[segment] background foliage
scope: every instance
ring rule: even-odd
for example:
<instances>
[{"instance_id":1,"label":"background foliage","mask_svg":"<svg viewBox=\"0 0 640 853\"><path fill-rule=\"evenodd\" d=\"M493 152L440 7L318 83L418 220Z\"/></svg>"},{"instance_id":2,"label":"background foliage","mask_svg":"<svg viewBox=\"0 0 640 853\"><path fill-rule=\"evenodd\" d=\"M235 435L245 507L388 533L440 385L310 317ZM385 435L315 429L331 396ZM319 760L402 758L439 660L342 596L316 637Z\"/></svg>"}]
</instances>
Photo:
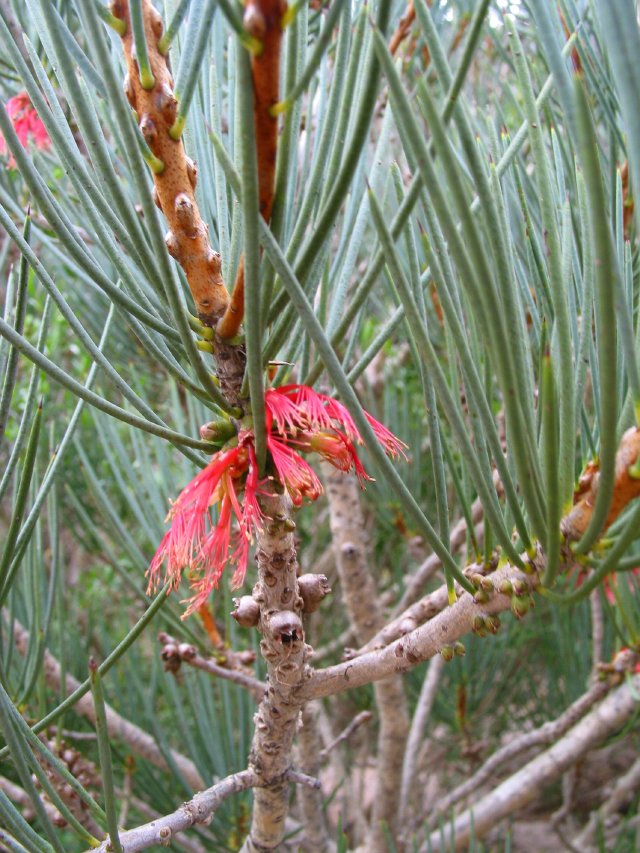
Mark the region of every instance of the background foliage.
<instances>
[{"instance_id":1,"label":"background foliage","mask_svg":"<svg viewBox=\"0 0 640 853\"><path fill-rule=\"evenodd\" d=\"M621 572L637 565L637 509L632 503L601 539L618 440L638 415L638 256L633 201L640 177L639 43L634 4L561 0L558 4L414 0L415 18L392 58L387 48L405 10L404 3L332 3L300 5L286 31L281 90L288 108L282 118L272 238L261 231L260 295L246 306L255 316L261 363L278 362L276 385L290 377L331 387L356 412L359 403L410 445L410 464L385 469L377 457L368 462L377 477L363 495L373 572L390 611L421 560L440 547L448 573L472 559L510 558L540 541L556 596L573 596L577 573L553 579L561 558L560 520L571 505L574 487L588 460L599 459L602 495L581 545L585 567ZM212 449L198 438L200 425L222 413L211 395L211 358L197 350L186 312L193 310L183 274L165 252L162 219L152 204L146 153L122 91L123 64L118 36L101 22L98 4L48 0L0 3L0 98L27 91L52 141L47 151L15 144L9 119L0 111L0 129L17 165L0 171L0 261L4 298L0 351L2 447L0 721L13 761L3 761L1 773L31 795L47 781L28 744L25 722L47 732L47 751L71 742L93 765L101 766L92 726L48 683L43 662L46 648L82 683L90 655L101 664L106 702L152 736L165 756L170 745L189 757L207 782L245 767L251 738L253 701L241 688L185 667L175 677L163 670L154 636L161 629L210 652L209 636L197 618L181 622L180 596L157 597L151 623L141 634L133 627L150 612L144 572L162 535L168 505ZM603 647L595 652L590 640L594 605L585 599L570 606L538 597L534 619L506 619L497 637L465 640L466 656L445 668L428 735L445 791L506 736L553 719L584 692L594 665L624 646L638 646L640 619L636 575L631 572L611 581L613 603L597 592L604 615ZM170 48L177 93L188 108L184 145L199 167L198 203L231 283L242 251L243 220L238 173L241 111L235 5L165 0L165 21L187 12ZM116 797L131 826L174 809L192 790L175 766L165 772L114 741L112 748ZM31 824L1 791L0 814L20 850L83 850L88 842L76 825L54 828L42 809ZM320 569L334 578L326 506L322 501L297 516L302 570ZM247 830L249 794L230 799L200 836L207 849L238 849ZM351 639L342 609L326 602L308 629L322 665L338 660ZM210 602L221 634L231 649L257 649L257 639L230 619L231 595L224 582ZM479 539L469 533L462 554L449 552L449 533L479 499L485 520ZM337 730L374 699L364 688L330 706ZM426 671L419 666L405 680L410 706L416 703ZM15 619L30 633L27 653L19 655L11 638ZM424 840L426 805L415 821L416 845ZM367 763L367 744L354 742L355 763ZM102 803L99 769L88 793ZM616 849L633 849L623 826ZM15 18L25 35L15 37L6 25ZM185 307L177 316L172 293Z\"/></svg>"}]
</instances>

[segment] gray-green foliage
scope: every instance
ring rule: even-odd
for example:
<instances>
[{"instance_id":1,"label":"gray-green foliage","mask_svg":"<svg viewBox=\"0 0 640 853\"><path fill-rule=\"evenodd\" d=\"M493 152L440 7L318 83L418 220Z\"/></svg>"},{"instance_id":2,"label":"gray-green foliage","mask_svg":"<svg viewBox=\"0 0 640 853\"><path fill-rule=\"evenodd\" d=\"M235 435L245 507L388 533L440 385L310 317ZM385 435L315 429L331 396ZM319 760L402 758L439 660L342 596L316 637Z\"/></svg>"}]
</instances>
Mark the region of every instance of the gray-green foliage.
<instances>
[{"instance_id":1,"label":"gray-green foliage","mask_svg":"<svg viewBox=\"0 0 640 853\"><path fill-rule=\"evenodd\" d=\"M415 46L391 57L388 39L404 9L400 2L334 3L323 12L302 3L285 34L282 73L283 100L276 200L270 229L259 217L251 160L251 110L246 99L249 57L238 39L239 15L235 5L165 0L165 19L177 22L170 49L186 122L183 140L199 166L198 202L231 283L242 251L260 286L247 297L248 389L256 409L269 360L285 362L277 377L323 382L344 400L365 438L376 478L368 511L376 516L375 556L383 582L393 589L412 565L405 542L416 534L443 559L447 580L466 582L447 532L479 496L485 513L485 556L495 547L512 560L539 540L547 551L552 585L560 553L559 523L585 462L598 456L602 484L592 523L579 547L594 568L633 568L638 512L624 514L609 532L611 555L593 549L607 514L618 438L638 417L638 261L635 220L627 214L630 195L617 170L629 158L630 186L640 191L638 31L633 0L536 2L505 20L494 2L416 2ZM84 725L44 682L43 657L47 647L84 683L89 653L110 664L102 672L107 700L158 740L189 754L206 780L245 766L251 727L252 702L242 691L189 671L176 680L161 673L151 633L161 627L206 648L206 636L195 620L181 624L179 596L149 598L144 573L163 532L169 502L202 464L212 447L198 438L198 426L228 408L211 379L212 363L197 350L187 314L192 307L183 275L165 251L162 217L153 204L146 149L121 89L124 65L118 36L103 24L94 1L0 3L0 99L26 89L52 140L50 151L23 150L1 109L0 130L18 166L0 171L0 258L5 300L0 325L0 410L2 477L0 719L14 770L39 809L31 772L38 767L23 721L78 728ZM579 637L586 612L548 609L541 624L552 622L562 657L542 631L524 635L516 623L488 653L482 645L449 676L457 690L470 686L469 714L493 704L522 703L523 685L508 685L495 662L534 647L547 667L565 661L563 696L533 706L532 718L557 711L582 691L587 673L569 662L574 654L590 655ZM86 839L72 821L61 834L41 809L32 828L2 793L0 811L17 848L82 850ZM136 758L135 793L164 814L190 794L183 779ZM248 801L235 798L202 834L212 850L240 844ZM359 401L410 445L411 465L391 464L374 440ZM615 627L627 643L639 641L638 599L622 584L616 620L607 621L609 651ZM327 536L311 520L318 509L310 506L300 515L303 565L327 549ZM213 606L233 647L250 642L228 617L231 596L223 584ZM10 641L13 618L25 625L32 639L22 658ZM82 792L102 830L107 826L95 792ZM124 754L114 747L115 788L123 787ZM4 6L24 27L24 41L14 42ZM465 14L471 17L461 46L452 43ZM331 638L342 626L337 615L317 641ZM480 670L495 675L473 685ZM558 10L572 35L566 41ZM574 80L575 56L584 72Z\"/></svg>"}]
</instances>

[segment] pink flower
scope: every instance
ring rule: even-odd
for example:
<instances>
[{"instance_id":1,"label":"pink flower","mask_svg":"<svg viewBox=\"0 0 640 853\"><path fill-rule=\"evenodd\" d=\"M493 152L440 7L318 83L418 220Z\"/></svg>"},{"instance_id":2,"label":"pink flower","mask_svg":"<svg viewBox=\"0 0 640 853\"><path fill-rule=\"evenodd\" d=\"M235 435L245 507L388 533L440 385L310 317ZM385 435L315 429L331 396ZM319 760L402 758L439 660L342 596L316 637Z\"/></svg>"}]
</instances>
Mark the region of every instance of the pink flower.
<instances>
[{"instance_id":1,"label":"pink flower","mask_svg":"<svg viewBox=\"0 0 640 853\"><path fill-rule=\"evenodd\" d=\"M363 485L369 478L357 454L355 445L364 443L350 415L343 404L304 385L290 385L266 390L266 439L271 475L259 481L252 430L241 430L236 446L216 452L208 464L180 494L170 510L171 527L163 538L147 572L150 592L160 584L162 566L166 563L166 578L174 589L178 587L183 572L187 571L193 593L183 619L204 604L212 590L217 587L227 561L236 565L231 586L235 589L242 584L246 571L250 544L254 533L260 529L262 515L258 502L258 494L265 494L269 481L277 480L290 496L295 506L300 506L305 498L314 501L323 493L322 482L301 453L316 453L342 472L354 471ZM370 415L365 413L379 441L389 455L406 457L404 443ZM214 524L211 518L209 508L218 505L218 518Z\"/></svg>"},{"instance_id":2,"label":"pink flower","mask_svg":"<svg viewBox=\"0 0 640 853\"><path fill-rule=\"evenodd\" d=\"M27 92L22 92L10 99L5 106L6 111L12 123L16 133L24 148L28 143L31 139L39 149L46 150L51 146L50 139L44 125L32 105ZM0 154L6 154L7 148L5 140L0 133ZM16 164L13 155L9 155L8 168L15 168Z\"/></svg>"},{"instance_id":3,"label":"pink flower","mask_svg":"<svg viewBox=\"0 0 640 853\"><path fill-rule=\"evenodd\" d=\"M209 463L182 491L173 505L168 516L173 524L164 536L147 572L149 579L149 592L156 590L161 580L160 569L166 561L166 578L174 589L178 588L183 570L188 572L194 594L188 601L189 606L183 617L188 616L206 601L212 589L217 587L227 561L236 565L232 580L232 589L242 585L246 571L251 540L260 523L261 515L257 501L258 477L252 432L245 431L239 434L237 446L214 454ZM210 514L210 507L219 503L217 523L213 523ZM237 495L243 491L244 495L241 503ZM234 518L237 525L236 531L232 533ZM233 544L234 550L230 557L229 551Z\"/></svg>"}]
</instances>

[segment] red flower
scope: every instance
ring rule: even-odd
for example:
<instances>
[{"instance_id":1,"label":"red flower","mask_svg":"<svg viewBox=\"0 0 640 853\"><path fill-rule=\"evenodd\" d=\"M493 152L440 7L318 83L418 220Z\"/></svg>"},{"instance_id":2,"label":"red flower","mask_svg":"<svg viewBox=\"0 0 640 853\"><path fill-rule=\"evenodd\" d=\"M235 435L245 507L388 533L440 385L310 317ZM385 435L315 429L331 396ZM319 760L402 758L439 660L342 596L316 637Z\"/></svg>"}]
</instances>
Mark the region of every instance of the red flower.
<instances>
[{"instance_id":1,"label":"red flower","mask_svg":"<svg viewBox=\"0 0 640 853\"><path fill-rule=\"evenodd\" d=\"M269 480L277 479L298 507L304 498L314 501L324 492L319 478L301 453L317 453L339 470L355 472L363 485L369 478L357 454L354 444L363 444L362 439L347 409L339 402L304 385L289 385L266 391L266 443L274 475L259 482L252 430L241 430L236 446L213 454L210 462L181 493L173 505L168 517L172 522L170 530L166 533L148 569L150 591L158 588L161 566L166 562L166 577L176 589L184 570L188 570L193 594L183 618L199 608L218 584L227 561L237 565L232 580L233 589L241 585L246 572L250 542L262 519L257 497ZM404 444L369 414L364 413L388 455L406 457ZM218 518L214 525L210 518L209 507L218 504ZM234 519L237 529L233 533Z\"/></svg>"},{"instance_id":2,"label":"red flower","mask_svg":"<svg viewBox=\"0 0 640 853\"><path fill-rule=\"evenodd\" d=\"M51 143L47 132L35 109L34 109L26 92L21 92L9 100L5 106L6 111L12 123L16 133L22 145L26 147L30 139L34 142L37 148L45 150L49 148ZM0 133L0 154L4 155L7 151L6 142ZM9 155L8 168L15 168L16 164L13 155Z\"/></svg>"},{"instance_id":3,"label":"red flower","mask_svg":"<svg viewBox=\"0 0 640 853\"><path fill-rule=\"evenodd\" d=\"M170 581L172 588L178 588L183 570L188 570L194 595L188 601L189 606L183 618L189 615L206 601L212 589L216 588L228 560L237 565L232 578L232 589L242 585L246 571L250 544L254 532L259 526L261 516L257 501L258 477L252 433L245 431L238 436L238 446L214 454L210 462L182 491L173 505L168 516L173 523L163 538L147 572L150 592L156 589L160 581L160 569L166 561L166 579ZM211 520L209 508L219 503L218 519L215 525ZM232 536L232 525L235 516L237 531ZM244 494L241 504L237 496L242 490ZM229 558L228 553L232 544L236 547Z\"/></svg>"}]
</instances>

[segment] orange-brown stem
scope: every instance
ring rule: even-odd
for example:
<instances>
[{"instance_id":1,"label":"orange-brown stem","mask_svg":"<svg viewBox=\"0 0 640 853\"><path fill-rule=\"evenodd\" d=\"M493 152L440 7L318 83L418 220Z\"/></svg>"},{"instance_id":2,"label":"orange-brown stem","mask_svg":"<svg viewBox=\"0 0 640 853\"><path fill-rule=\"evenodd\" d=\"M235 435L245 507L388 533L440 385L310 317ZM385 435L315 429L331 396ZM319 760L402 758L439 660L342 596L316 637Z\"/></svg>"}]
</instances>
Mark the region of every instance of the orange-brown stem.
<instances>
[{"instance_id":1,"label":"orange-brown stem","mask_svg":"<svg viewBox=\"0 0 640 853\"><path fill-rule=\"evenodd\" d=\"M202 620L203 626L208 636L213 648L217 649L223 646L224 642L218 631L215 621L208 603L205 603L198 608L198 614Z\"/></svg>"},{"instance_id":2,"label":"orange-brown stem","mask_svg":"<svg viewBox=\"0 0 640 853\"><path fill-rule=\"evenodd\" d=\"M169 131L176 119L177 103L173 90L173 80L165 57L159 52L157 44L162 34L162 19L149 0L142 0L144 27L150 66L155 82L151 89L144 89L140 81L133 38L128 0L113 0L112 14L127 21L127 28L122 40L128 72L125 84L125 92L130 104L137 114L141 131L154 156L162 163L161 170L153 173L154 183L154 199L166 218L169 226L166 241L169 252L183 268L200 318L203 323L212 326L224 312L230 300L222 278L220 256L210 245L207 226L201 218L195 197L197 173L195 163L187 157L181 140L171 138Z\"/></svg>"},{"instance_id":3,"label":"orange-brown stem","mask_svg":"<svg viewBox=\"0 0 640 853\"><path fill-rule=\"evenodd\" d=\"M631 228L633 220L634 208L634 200L631 191L629 179L628 159L620 167L620 173L622 185L623 197L623 227L625 239L630 239Z\"/></svg>"},{"instance_id":4,"label":"orange-brown stem","mask_svg":"<svg viewBox=\"0 0 640 853\"><path fill-rule=\"evenodd\" d=\"M254 107L254 119L258 176L260 213L266 222L270 221L273 204L278 137L278 117L271 114L271 108L279 101L279 83L282 34L282 20L287 7L285 0L249 0L245 7L244 22L246 30L261 42L262 50L252 58L252 72ZM236 277L231 299L224 316L218 326L218 334L225 339L232 338L237 334L244 315L244 264L241 260Z\"/></svg>"},{"instance_id":5,"label":"orange-brown stem","mask_svg":"<svg viewBox=\"0 0 640 853\"><path fill-rule=\"evenodd\" d=\"M391 38L389 45L389 51L393 56L401 44L409 34L416 15L413 0L409 0L407 8L401 18L396 29Z\"/></svg>"},{"instance_id":6,"label":"orange-brown stem","mask_svg":"<svg viewBox=\"0 0 640 853\"><path fill-rule=\"evenodd\" d=\"M633 427L624 433L620 442L616 457L614 492L605 525L605 530L609 527L631 501L640 496L640 479L635 475L634 466L637 466L640 456L640 429ZM562 529L567 539L574 541L580 539L587 528L592 516L598 489L600 476L597 463L591 463L582 476L574 499L574 506L562 521Z\"/></svg>"},{"instance_id":7,"label":"orange-brown stem","mask_svg":"<svg viewBox=\"0 0 640 853\"><path fill-rule=\"evenodd\" d=\"M241 256L231 297L224 315L218 324L217 330L218 334L222 339L227 340L232 338L237 334L243 319L244 313L244 256Z\"/></svg>"},{"instance_id":8,"label":"orange-brown stem","mask_svg":"<svg viewBox=\"0 0 640 853\"><path fill-rule=\"evenodd\" d=\"M571 53L572 64L576 73L582 73L582 64L577 49L574 47ZM567 24L564 16L559 6L558 5L558 10L561 23L565 37L568 41L571 35L571 32Z\"/></svg>"}]
</instances>

